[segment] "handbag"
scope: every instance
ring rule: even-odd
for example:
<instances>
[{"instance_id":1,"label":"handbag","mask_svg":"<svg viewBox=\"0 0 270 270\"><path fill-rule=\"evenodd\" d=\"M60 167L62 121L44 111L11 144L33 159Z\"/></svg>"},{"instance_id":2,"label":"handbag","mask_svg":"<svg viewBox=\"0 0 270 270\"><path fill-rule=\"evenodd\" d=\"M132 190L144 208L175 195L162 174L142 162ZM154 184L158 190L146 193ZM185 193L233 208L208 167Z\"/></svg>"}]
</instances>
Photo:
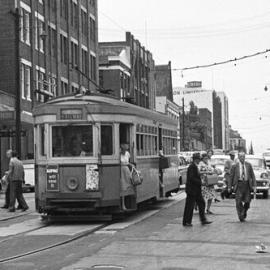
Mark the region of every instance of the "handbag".
<instances>
[{"instance_id":1,"label":"handbag","mask_svg":"<svg viewBox=\"0 0 270 270\"><path fill-rule=\"evenodd\" d=\"M131 173L131 181L132 185L137 186L137 185L141 185L143 181L143 178L140 171L138 171L133 165Z\"/></svg>"}]
</instances>

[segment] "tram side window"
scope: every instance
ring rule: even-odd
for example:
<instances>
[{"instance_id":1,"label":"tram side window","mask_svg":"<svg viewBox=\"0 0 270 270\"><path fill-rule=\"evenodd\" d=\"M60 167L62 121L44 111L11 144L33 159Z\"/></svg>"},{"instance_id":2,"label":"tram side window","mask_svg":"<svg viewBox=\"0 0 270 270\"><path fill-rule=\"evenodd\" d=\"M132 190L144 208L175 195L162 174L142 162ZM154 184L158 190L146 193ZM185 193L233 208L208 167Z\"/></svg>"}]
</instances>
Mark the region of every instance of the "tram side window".
<instances>
[{"instance_id":1,"label":"tram side window","mask_svg":"<svg viewBox=\"0 0 270 270\"><path fill-rule=\"evenodd\" d=\"M113 153L113 129L112 125L101 125L101 155L112 155Z\"/></svg>"},{"instance_id":2,"label":"tram side window","mask_svg":"<svg viewBox=\"0 0 270 270\"><path fill-rule=\"evenodd\" d=\"M40 145L39 143L40 147L40 154L41 156L45 156L45 127L44 125L40 125Z\"/></svg>"},{"instance_id":3,"label":"tram side window","mask_svg":"<svg viewBox=\"0 0 270 270\"><path fill-rule=\"evenodd\" d=\"M84 125L82 126L76 125L72 126L52 126L52 149L53 157L60 157L79 156L83 157L84 156L93 156L93 130L92 125Z\"/></svg>"}]
</instances>

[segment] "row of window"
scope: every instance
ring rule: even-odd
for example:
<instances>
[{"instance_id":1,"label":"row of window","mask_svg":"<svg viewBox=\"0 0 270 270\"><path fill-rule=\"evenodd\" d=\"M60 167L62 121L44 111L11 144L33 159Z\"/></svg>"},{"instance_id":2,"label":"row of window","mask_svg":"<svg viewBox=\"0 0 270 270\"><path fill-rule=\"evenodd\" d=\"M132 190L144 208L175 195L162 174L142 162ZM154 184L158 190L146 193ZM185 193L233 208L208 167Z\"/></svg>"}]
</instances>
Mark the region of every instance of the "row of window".
<instances>
[{"instance_id":1,"label":"row of window","mask_svg":"<svg viewBox=\"0 0 270 270\"><path fill-rule=\"evenodd\" d=\"M35 32L35 48L40 51L44 52L45 41L44 34L46 29L45 28L44 17L38 13L35 13L35 21L32 27L30 18L31 14L31 8L24 4L21 9L20 24L21 34L20 32L21 41L29 45L31 44L30 39L31 28L33 27ZM95 19L91 16L88 18L87 13L82 9L81 16L81 32L87 36L87 33L90 32L90 38L94 43L96 40L96 23ZM56 42L56 29L52 37L52 30L48 28L48 34L50 42ZM74 27L78 27L78 21L77 16L71 15L71 23ZM63 4L63 9L61 6L61 13L65 14L65 4ZM61 0L61 3L67 3L67 0ZM77 4L71 0L72 6ZM74 11L74 8L70 9ZM50 28L50 26L47 27Z\"/></svg>"},{"instance_id":2,"label":"row of window","mask_svg":"<svg viewBox=\"0 0 270 270\"><path fill-rule=\"evenodd\" d=\"M157 135L157 127L144 125L140 124L137 124L136 129L137 133L142 133L153 134Z\"/></svg>"}]
</instances>

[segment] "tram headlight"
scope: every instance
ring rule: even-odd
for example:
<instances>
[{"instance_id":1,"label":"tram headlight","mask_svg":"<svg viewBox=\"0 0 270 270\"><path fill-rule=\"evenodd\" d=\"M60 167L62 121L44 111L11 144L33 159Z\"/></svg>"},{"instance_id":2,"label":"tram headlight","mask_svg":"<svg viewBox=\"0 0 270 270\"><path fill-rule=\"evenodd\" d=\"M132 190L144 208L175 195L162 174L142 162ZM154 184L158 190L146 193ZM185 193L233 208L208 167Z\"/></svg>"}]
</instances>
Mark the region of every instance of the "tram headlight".
<instances>
[{"instance_id":1,"label":"tram headlight","mask_svg":"<svg viewBox=\"0 0 270 270\"><path fill-rule=\"evenodd\" d=\"M99 189L99 175L98 166L96 165L88 164L90 165L86 165L86 190L91 191L95 191Z\"/></svg>"}]
</instances>

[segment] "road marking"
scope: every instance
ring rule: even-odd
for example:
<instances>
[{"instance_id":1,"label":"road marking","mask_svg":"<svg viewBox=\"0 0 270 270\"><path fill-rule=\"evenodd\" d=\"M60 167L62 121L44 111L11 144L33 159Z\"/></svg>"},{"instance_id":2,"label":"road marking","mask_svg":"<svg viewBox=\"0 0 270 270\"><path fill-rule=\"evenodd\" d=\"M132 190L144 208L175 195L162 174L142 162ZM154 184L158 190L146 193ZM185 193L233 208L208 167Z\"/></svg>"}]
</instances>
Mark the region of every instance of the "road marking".
<instances>
[{"instance_id":1,"label":"road marking","mask_svg":"<svg viewBox=\"0 0 270 270\"><path fill-rule=\"evenodd\" d=\"M60 224L62 225L51 225L47 227L43 228L30 232L25 235L30 236L35 236L54 235L64 235L73 236L77 234L85 232L89 230L93 230L101 226L103 224L98 224L90 225L92 224L82 225L76 225L78 224L70 225L64 225Z\"/></svg>"}]
</instances>

